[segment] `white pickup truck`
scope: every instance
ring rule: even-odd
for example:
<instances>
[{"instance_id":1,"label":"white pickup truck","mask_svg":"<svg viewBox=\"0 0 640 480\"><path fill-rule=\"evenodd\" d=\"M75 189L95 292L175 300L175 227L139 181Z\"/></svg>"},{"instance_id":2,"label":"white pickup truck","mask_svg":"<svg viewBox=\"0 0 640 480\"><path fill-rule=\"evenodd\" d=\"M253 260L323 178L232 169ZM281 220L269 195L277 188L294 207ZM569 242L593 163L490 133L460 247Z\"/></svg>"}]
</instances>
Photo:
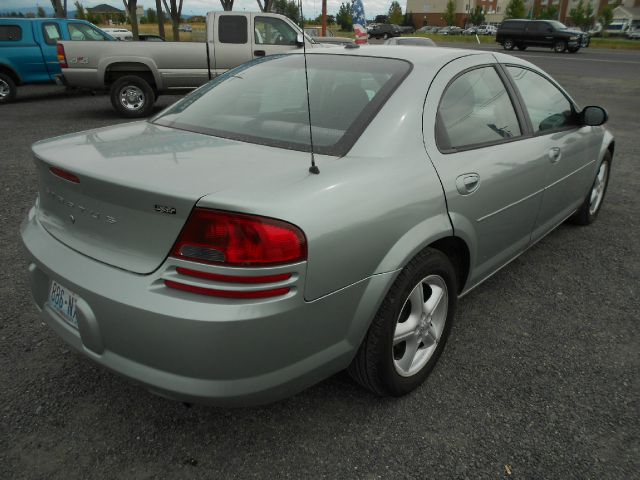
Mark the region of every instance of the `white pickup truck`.
<instances>
[{"instance_id":1,"label":"white pickup truck","mask_svg":"<svg viewBox=\"0 0 640 480\"><path fill-rule=\"evenodd\" d=\"M143 117L150 114L155 100L160 93L180 89L194 89L225 71L255 58L301 48L306 41L306 49L322 46L303 34L299 27L284 15L266 13L230 12L211 12L206 17L207 43L177 42L131 42L63 41L58 43L58 59L61 64L64 83L69 86L94 90L109 89L113 106L122 115L130 118Z\"/></svg>"}]
</instances>

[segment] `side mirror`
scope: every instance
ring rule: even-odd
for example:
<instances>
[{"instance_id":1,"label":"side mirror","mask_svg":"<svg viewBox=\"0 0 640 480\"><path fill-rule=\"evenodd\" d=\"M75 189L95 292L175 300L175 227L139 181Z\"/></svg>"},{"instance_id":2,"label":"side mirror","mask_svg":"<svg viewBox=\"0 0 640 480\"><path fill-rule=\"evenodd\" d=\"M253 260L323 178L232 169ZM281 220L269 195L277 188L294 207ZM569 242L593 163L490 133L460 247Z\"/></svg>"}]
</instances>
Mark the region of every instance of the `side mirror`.
<instances>
[{"instance_id":1,"label":"side mirror","mask_svg":"<svg viewBox=\"0 0 640 480\"><path fill-rule=\"evenodd\" d=\"M590 126L599 126L605 123L608 119L608 115L605 109L601 107L597 106L587 106L582 111L580 115L583 125Z\"/></svg>"},{"instance_id":2,"label":"side mirror","mask_svg":"<svg viewBox=\"0 0 640 480\"><path fill-rule=\"evenodd\" d=\"M304 44L304 38L302 33L298 33L297 36L296 40L296 44L298 47L302 47Z\"/></svg>"}]
</instances>

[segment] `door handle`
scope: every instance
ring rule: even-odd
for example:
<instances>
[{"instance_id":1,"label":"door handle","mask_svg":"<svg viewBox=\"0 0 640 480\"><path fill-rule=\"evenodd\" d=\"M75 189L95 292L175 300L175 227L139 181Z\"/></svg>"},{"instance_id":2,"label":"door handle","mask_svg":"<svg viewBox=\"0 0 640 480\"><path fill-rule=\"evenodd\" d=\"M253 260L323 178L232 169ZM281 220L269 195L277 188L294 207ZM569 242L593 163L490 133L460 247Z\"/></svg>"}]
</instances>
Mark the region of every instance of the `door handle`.
<instances>
[{"instance_id":1,"label":"door handle","mask_svg":"<svg viewBox=\"0 0 640 480\"><path fill-rule=\"evenodd\" d=\"M262 57L266 55L266 54L265 50L254 50L254 56L258 57Z\"/></svg>"},{"instance_id":2,"label":"door handle","mask_svg":"<svg viewBox=\"0 0 640 480\"><path fill-rule=\"evenodd\" d=\"M456 187L458 191L461 195L468 195L476 191L480 184L480 176L476 173L469 173L458 176L456 180Z\"/></svg>"},{"instance_id":3,"label":"door handle","mask_svg":"<svg viewBox=\"0 0 640 480\"><path fill-rule=\"evenodd\" d=\"M554 147L550 149L548 153L548 157L551 163L553 164L557 163L560 159L562 154L561 149L557 147Z\"/></svg>"}]
</instances>

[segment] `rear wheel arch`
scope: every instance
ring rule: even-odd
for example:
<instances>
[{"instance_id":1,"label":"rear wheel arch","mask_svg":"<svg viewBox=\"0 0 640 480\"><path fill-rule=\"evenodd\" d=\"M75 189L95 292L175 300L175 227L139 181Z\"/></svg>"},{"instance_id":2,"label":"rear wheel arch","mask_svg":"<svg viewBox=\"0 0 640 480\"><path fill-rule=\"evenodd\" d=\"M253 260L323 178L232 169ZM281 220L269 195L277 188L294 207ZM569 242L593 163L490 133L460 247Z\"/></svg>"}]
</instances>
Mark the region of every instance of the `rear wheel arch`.
<instances>
[{"instance_id":1,"label":"rear wheel arch","mask_svg":"<svg viewBox=\"0 0 640 480\"><path fill-rule=\"evenodd\" d=\"M111 85L120 78L124 76L134 75L144 79L154 90L158 90L159 86L152 69L147 65L141 62L117 62L109 65L105 68L104 79L105 85L109 86Z\"/></svg>"},{"instance_id":2,"label":"rear wheel arch","mask_svg":"<svg viewBox=\"0 0 640 480\"><path fill-rule=\"evenodd\" d=\"M432 248L440 251L445 254L453 266L456 272L458 283L458 294L462 291L467 281L470 269L470 251L465 241L459 237L455 236L450 236L438 240L430 244L427 248Z\"/></svg>"},{"instance_id":3,"label":"rear wheel arch","mask_svg":"<svg viewBox=\"0 0 640 480\"><path fill-rule=\"evenodd\" d=\"M22 84L21 78L20 77L14 69L6 65L2 64L0 64L0 73L3 73L9 76L14 82L17 86Z\"/></svg>"}]
</instances>

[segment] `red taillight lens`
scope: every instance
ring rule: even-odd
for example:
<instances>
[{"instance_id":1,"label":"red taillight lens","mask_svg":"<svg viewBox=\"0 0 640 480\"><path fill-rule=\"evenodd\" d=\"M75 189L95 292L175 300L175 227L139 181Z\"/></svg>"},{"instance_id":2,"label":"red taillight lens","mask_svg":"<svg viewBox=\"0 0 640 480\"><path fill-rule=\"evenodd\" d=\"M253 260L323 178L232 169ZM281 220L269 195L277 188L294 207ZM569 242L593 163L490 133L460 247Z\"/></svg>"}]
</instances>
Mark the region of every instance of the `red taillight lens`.
<instances>
[{"instance_id":1,"label":"red taillight lens","mask_svg":"<svg viewBox=\"0 0 640 480\"><path fill-rule=\"evenodd\" d=\"M306 239L303 233L298 227L280 220L250 215L230 213L200 208L196 208L189 218L172 250L171 256L199 262L240 266L264 266L291 263L305 260L307 255Z\"/></svg>"},{"instance_id":2,"label":"red taillight lens","mask_svg":"<svg viewBox=\"0 0 640 480\"><path fill-rule=\"evenodd\" d=\"M78 177L70 172L67 171L57 167L50 167L50 172L55 175L73 183L80 183L80 181Z\"/></svg>"},{"instance_id":3,"label":"red taillight lens","mask_svg":"<svg viewBox=\"0 0 640 480\"><path fill-rule=\"evenodd\" d=\"M64 47L63 45L58 43L57 46L57 57L61 68L68 68Z\"/></svg>"},{"instance_id":4,"label":"red taillight lens","mask_svg":"<svg viewBox=\"0 0 640 480\"><path fill-rule=\"evenodd\" d=\"M216 297L240 299L254 299L267 298L284 295L290 292L290 288L286 287L268 290L254 291L237 291L219 290L202 287L179 283L169 280L165 280L164 282L167 287L179 290L197 294Z\"/></svg>"}]
</instances>

